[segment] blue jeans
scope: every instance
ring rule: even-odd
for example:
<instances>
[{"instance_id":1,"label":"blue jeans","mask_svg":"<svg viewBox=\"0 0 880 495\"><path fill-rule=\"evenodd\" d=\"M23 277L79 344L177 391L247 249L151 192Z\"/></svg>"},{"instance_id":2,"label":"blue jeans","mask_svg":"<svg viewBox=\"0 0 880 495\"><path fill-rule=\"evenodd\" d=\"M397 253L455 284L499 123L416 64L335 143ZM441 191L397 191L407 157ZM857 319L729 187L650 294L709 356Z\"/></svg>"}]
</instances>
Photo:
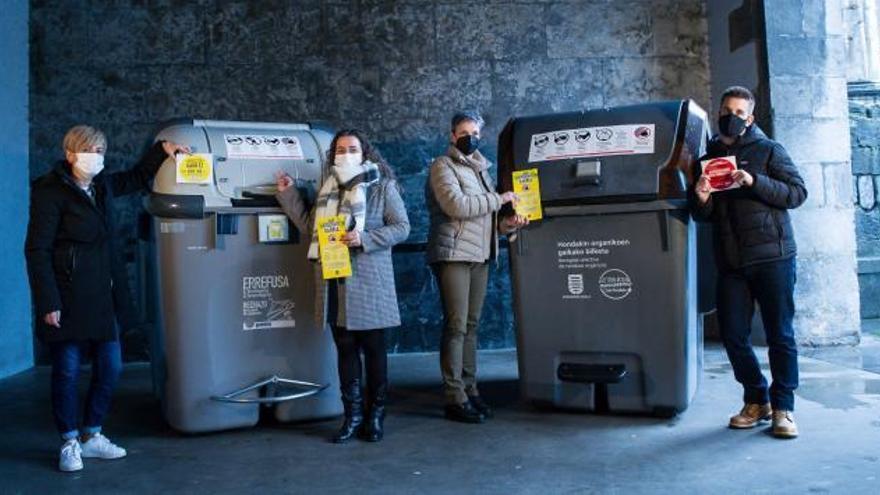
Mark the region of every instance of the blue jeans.
<instances>
[{"instance_id":1,"label":"blue jeans","mask_svg":"<svg viewBox=\"0 0 880 495\"><path fill-rule=\"evenodd\" d=\"M736 379L744 387L744 402L765 404L769 401L773 409L794 410L794 391L798 385L797 350L792 322L795 311L793 293L796 280L796 261L791 259L761 264L719 274L717 305L721 336ZM766 335L772 380L772 385L768 388L767 381L762 373L750 341L752 316L755 300L759 305Z\"/></svg>"},{"instance_id":2,"label":"blue jeans","mask_svg":"<svg viewBox=\"0 0 880 495\"><path fill-rule=\"evenodd\" d=\"M72 341L51 343L52 367L51 390L53 414L57 429L65 441L79 436L78 419L79 404L78 395L78 381L81 357L84 352L90 353L92 358L92 373L86 401L85 414L83 420L83 433L90 434L100 432L102 423L110 407L112 396L122 368L121 348L118 340L111 341Z\"/></svg>"}]
</instances>

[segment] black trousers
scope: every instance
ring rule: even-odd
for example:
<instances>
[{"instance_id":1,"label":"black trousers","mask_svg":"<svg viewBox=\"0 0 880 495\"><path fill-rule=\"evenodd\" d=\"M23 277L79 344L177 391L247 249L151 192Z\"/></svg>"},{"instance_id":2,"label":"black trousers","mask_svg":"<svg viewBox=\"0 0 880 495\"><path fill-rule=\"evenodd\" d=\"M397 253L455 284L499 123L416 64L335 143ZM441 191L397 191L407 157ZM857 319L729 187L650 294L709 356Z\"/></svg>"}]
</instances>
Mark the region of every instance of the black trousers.
<instances>
[{"instance_id":1,"label":"black trousers","mask_svg":"<svg viewBox=\"0 0 880 495\"><path fill-rule=\"evenodd\" d=\"M360 330L349 330L345 327L337 324L338 302L337 288L335 283L330 283L328 290L328 317L337 351L338 371L341 386L345 387L356 380L365 381L367 398L372 399L379 390L387 387L387 354L385 344L384 329ZM365 372L367 380L361 380L362 368Z\"/></svg>"},{"instance_id":2,"label":"black trousers","mask_svg":"<svg viewBox=\"0 0 880 495\"><path fill-rule=\"evenodd\" d=\"M366 377L367 397L372 397L380 388L387 385L387 355L385 347L384 329L368 330L357 330L353 331L337 325L331 325L337 350L339 381L344 386L361 379L361 369L365 370ZM363 353L363 361L360 357Z\"/></svg>"}]
</instances>

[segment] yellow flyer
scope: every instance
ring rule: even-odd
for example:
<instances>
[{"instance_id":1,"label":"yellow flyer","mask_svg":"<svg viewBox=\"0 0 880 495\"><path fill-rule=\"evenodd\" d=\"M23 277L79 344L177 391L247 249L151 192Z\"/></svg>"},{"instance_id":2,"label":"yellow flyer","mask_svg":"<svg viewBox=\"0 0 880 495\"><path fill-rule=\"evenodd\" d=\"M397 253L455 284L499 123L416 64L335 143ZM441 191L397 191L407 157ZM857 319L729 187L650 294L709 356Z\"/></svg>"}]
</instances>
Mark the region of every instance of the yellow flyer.
<instances>
[{"instance_id":1,"label":"yellow flyer","mask_svg":"<svg viewBox=\"0 0 880 495\"><path fill-rule=\"evenodd\" d=\"M185 154L181 153L176 156L176 182L180 184L210 184L213 180L213 163L212 154Z\"/></svg>"},{"instance_id":2,"label":"yellow flyer","mask_svg":"<svg viewBox=\"0 0 880 495\"><path fill-rule=\"evenodd\" d=\"M317 219L317 228L320 257L323 279L331 279L348 277L352 275L352 270L349 251L348 247L340 241L345 234L345 215L329 217L322 217Z\"/></svg>"},{"instance_id":3,"label":"yellow flyer","mask_svg":"<svg viewBox=\"0 0 880 495\"><path fill-rule=\"evenodd\" d=\"M513 192L520 198L515 207L516 213L526 217L531 221L542 219L542 211L539 179L537 168L523 170L513 172Z\"/></svg>"}]
</instances>

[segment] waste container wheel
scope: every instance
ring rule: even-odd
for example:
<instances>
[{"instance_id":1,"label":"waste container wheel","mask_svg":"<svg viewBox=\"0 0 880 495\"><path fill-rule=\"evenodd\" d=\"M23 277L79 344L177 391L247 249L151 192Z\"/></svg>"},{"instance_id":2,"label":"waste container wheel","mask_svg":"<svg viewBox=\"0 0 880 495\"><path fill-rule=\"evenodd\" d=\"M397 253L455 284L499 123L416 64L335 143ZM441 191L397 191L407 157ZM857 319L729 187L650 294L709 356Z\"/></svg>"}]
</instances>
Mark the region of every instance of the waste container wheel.
<instances>
[{"instance_id":1,"label":"waste container wheel","mask_svg":"<svg viewBox=\"0 0 880 495\"><path fill-rule=\"evenodd\" d=\"M652 411L652 415L656 417L667 419L674 418L678 413L677 409L673 407L663 406L655 406Z\"/></svg>"},{"instance_id":2,"label":"waste container wheel","mask_svg":"<svg viewBox=\"0 0 880 495\"><path fill-rule=\"evenodd\" d=\"M557 408L552 401L536 399L530 401L531 406L538 411L545 412L558 409Z\"/></svg>"}]
</instances>

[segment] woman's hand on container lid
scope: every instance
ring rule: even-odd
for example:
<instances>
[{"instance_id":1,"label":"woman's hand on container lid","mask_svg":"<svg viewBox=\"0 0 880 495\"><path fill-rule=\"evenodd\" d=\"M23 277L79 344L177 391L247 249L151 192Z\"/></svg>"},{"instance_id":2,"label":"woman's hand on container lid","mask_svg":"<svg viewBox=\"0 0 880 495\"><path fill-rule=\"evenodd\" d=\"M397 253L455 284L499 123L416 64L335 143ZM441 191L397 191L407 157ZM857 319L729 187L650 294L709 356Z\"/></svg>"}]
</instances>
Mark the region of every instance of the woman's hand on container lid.
<instances>
[{"instance_id":1,"label":"woman's hand on container lid","mask_svg":"<svg viewBox=\"0 0 880 495\"><path fill-rule=\"evenodd\" d=\"M191 154L191 147L183 145L170 141L163 141L162 144L163 149L167 155L171 158L175 158L175 155L179 153Z\"/></svg>"},{"instance_id":2,"label":"woman's hand on container lid","mask_svg":"<svg viewBox=\"0 0 880 495\"><path fill-rule=\"evenodd\" d=\"M276 183L278 192L283 192L290 187L294 185L294 179L289 175L283 171L279 170L275 172Z\"/></svg>"}]
</instances>

